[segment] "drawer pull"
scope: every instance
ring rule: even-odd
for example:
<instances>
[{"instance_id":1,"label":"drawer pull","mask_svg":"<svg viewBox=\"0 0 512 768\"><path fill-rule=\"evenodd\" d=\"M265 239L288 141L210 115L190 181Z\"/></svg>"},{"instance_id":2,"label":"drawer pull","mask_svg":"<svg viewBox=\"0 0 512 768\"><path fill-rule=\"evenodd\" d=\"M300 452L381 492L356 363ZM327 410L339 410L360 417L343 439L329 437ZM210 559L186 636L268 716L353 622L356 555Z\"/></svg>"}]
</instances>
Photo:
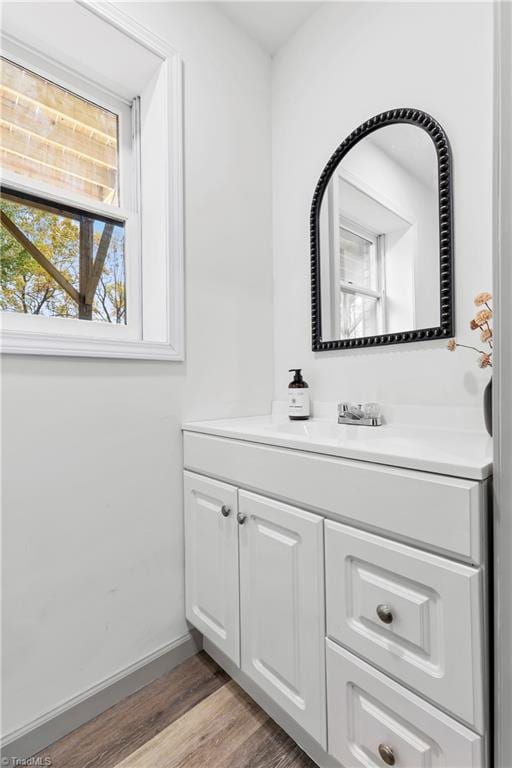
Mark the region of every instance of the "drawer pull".
<instances>
[{"instance_id":1,"label":"drawer pull","mask_svg":"<svg viewBox=\"0 0 512 768\"><path fill-rule=\"evenodd\" d=\"M231 509L230 507L226 505L222 505L221 510L221 514L225 517L227 518L230 514L231 513Z\"/></svg>"},{"instance_id":2,"label":"drawer pull","mask_svg":"<svg viewBox=\"0 0 512 768\"><path fill-rule=\"evenodd\" d=\"M396 761L395 755L393 749L389 745L383 744L379 744L378 749L379 754L381 758L385 764L391 766L395 765Z\"/></svg>"},{"instance_id":3,"label":"drawer pull","mask_svg":"<svg viewBox=\"0 0 512 768\"><path fill-rule=\"evenodd\" d=\"M393 620L393 614L391 609L389 605L383 604L379 604L376 609L377 616L383 623L387 624L391 624Z\"/></svg>"},{"instance_id":4,"label":"drawer pull","mask_svg":"<svg viewBox=\"0 0 512 768\"><path fill-rule=\"evenodd\" d=\"M238 512L237 515L237 520L239 525L243 525L244 524L246 519L246 515L240 512Z\"/></svg>"}]
</instances>

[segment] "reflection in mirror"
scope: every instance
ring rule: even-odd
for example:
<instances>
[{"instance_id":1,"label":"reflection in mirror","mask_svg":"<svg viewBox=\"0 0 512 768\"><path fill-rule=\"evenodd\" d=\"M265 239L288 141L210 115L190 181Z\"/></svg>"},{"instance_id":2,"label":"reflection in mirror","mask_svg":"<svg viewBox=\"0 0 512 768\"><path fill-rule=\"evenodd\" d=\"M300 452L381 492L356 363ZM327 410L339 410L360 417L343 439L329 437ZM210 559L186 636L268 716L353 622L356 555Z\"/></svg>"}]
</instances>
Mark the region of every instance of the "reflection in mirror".
<instances>
[{"instance_id":1,"label":"reflection in mirror","mask_svg":"<svg viewBox=\"0 0 512 768\"><path fill-rule=\"evenodd\" d=\"M321 341L345 340L440 326L440 280L438 170L436 148L430 134L419 126L407 122L383 126L363 138L344 155L332 174L322 199L319 215Z\"/></svg>"}]
</instances>

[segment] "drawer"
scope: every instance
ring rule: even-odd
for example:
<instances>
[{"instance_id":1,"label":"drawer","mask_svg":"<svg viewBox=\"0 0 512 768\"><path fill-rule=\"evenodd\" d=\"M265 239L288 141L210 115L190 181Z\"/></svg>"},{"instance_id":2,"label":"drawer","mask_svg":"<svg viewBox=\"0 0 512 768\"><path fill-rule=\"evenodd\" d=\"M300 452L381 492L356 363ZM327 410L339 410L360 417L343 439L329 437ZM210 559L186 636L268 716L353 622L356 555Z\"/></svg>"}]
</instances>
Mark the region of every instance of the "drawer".
<instances>
[{"instance_id":1,"label":"drawer","mask_svg":"<svg viewBox=\"0 0 512 768\"><path fill-rule=\"evenodd\" d=\"M325 525L327 636L372 662L385 671L482 732L484 725L483 664L483 649L482 572L478 569L464 565L340 524L328 521Z\"/></svg>"},{"instance_id":2,"label":"drawer","mask_svg":"<svg viewBox=\"0 0 512 768\"><path fill-rule=\"evenodd\" d=\"M387 764L402 768L483 768L485 760L483 739L476 734L348 652L326 640L328 703L328 752L346 768L384 768Z\"/></svg>"},{"instance_id":3,"label":"drawer","mask_svg":"<svg viewBox=\"0 0 512 768\"><path fill-rule=\"evenodd\" d=\"M332 518L378 532L403 541L420 543L424 547L468 562L479 563L483 560L485 529L486 483L317 454L191 432L184 432L184 462L187 469L320 513Z\"/></svg>"}]
</instances>

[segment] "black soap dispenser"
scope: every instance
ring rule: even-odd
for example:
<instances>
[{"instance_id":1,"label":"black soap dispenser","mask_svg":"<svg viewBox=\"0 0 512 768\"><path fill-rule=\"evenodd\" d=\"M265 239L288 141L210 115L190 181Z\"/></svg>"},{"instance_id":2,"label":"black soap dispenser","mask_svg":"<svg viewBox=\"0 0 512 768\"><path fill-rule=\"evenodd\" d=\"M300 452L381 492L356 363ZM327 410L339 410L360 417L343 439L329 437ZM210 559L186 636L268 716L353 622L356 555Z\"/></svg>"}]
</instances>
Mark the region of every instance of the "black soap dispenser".
<instances>
[{"instance_id":1,"label":"black soap dispenser","mask_svg":"<svg viewBox=\"0 0 512 768\"><path fill-rule=\"evenodd\" d=\"M289 372L294 372L294 378L290 383L288 389L288 414L290 420L307 420L310 416L310 405L308 385L304 380L302 376L301 369L289 369Z\"/></svg>"}]
</instances>

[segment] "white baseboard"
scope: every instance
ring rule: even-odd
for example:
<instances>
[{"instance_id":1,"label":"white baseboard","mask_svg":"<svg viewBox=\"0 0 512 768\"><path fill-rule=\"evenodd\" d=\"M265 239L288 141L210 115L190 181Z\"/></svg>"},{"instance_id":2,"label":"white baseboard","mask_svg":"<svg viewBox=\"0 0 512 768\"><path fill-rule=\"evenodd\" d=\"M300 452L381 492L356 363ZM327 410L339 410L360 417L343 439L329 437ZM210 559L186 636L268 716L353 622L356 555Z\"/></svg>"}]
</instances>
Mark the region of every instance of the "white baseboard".
<instances>
[{"instance_id":1,"label":"white baseboard","mask_svg":"<svg viewBox=\"0 0 512 768\"><path fill-rule=\"evenodd\" d=\"M202 649L202 639L200 634L194 630L159 649L74 697L23 727L9 733L3 737L1 747L2 765L16 764L15 759L25 759L33 755L78 727L172 669Z\"/></svg>"}]
</instances>

